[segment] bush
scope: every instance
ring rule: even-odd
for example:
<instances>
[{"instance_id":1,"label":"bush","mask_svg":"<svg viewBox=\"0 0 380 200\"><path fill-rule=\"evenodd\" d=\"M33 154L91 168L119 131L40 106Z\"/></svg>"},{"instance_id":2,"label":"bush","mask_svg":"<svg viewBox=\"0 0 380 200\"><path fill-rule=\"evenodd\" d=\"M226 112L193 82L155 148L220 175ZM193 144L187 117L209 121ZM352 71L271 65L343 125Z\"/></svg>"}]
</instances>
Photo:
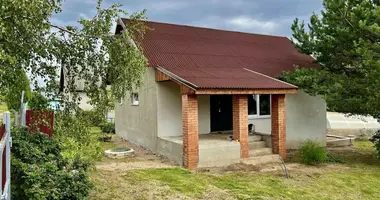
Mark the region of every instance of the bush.
<instances>
[{"instance_id":1,"label":"bush","mask_svg":"<svg viewBox=\"0 0 380 200\"><path fill-rule=\"evenodd\" d=\"M326 161L327 159L327 150L326 152L325 147L322 146L318 143L314 141L309 140L304 142L303 142L300 147L300 151L301 161L306 164L309 165L313 165L321 163Z\"/></svg>"},{"instance_id":2,"label":"bush","mask_svg":"<svg viewBox=\"0 0 380 200\"><path fill-rule=\"evenodd\" d=\"M79 117L74 115L69 115L62 113L58 112L55 114L54 129L53 138L62 144L62 151L61 153L64 158L69 160L70 163L73 163L76 159L80 159L89 164L98 159L102 157L102 153L98 139L98 135L91 132L89 127L87 123Z\"/></svg>"},{"instance_id":3,"label":"bush","mask_svg":"<svg viewBox=\"0 0 380 200\"><path fill-rule=\"evenodd\" d=\"M374 143L376 150L380 158L380 130L377 130L374 134L370 140L373 144Z\"/></svg>"},{"instance_id":4,"label":"bush","mask_svg":"<svg viewBox=\"0 0 380 200\"><path fill-rule=\"evenodd\" d=\"M87 169L87 165L82 164L81 160L76 160L74 165L68 165L69 162L61 155L61 147L56 141L49 139L46 135L38 133L34 134L28 133L26 129L17 129L12 130L13 144L11 153L12 199L34 199L45 200L50 199L54 200L69 199L86 199L91 188L91 184L88 178Z\"/></svg>"},{"instance_id":5,"label":"bush","mask_svg":"<svg viewBox=\"0 0 380 200\"><path fill-rule=\"evenodd\" d=\"M49 102L47 98L42 95L38 93L34 92L32 95L31 99L29 100L28 105L30 109L39 110L43 110L48 108L49 106Z\"/></svg>"},{"instance_id":6,"label":"bush","mask_svg":"<svg viewBox=\"0 0 380 200\"><path fill-rule=\"evenodd\" d=\"M99 126L101 129L103 133L115 133L115 124L110 122L104 121L106 122L101 123Z\"/></svg>"},{"instance_id":7,"label":"bush","mask_svg":"<svg viewBox=\"0 0 380 200\"><path fill-rule=\"evenodd\" d=\"M28 78L24 70L17 70L17 72L15 72L16 77L14 77L15 82L9 87L9 92L8 90L4 100L9 108L7 109L19 111L21 104L21 95L23 90L24 92L24 101L28 101L31 97L32 96L29 79Z\"/></svg>"},{"instance_id":8,"label":"bush","mask_svg":"<svg viewBox=\"0 0 380 200\"><path fill-rule=\"evenodd\" d=\"M78 117L82 119L85 122L90 125L95 126L99 126L105 119L105 115L102 113L98 111L94 110L90 110L88 111L80 111L82 112L78 114Z\"/></svg>"}]
</instances>

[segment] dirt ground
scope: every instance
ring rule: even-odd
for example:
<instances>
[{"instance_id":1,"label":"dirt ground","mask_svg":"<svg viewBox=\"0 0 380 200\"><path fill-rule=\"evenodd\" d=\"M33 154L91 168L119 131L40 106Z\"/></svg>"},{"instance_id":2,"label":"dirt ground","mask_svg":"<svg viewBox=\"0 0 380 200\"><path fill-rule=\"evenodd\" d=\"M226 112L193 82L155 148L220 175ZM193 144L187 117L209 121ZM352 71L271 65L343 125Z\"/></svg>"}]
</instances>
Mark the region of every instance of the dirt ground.
<instances>
[{"instance_id":1,"label":"dirt ground","mask_svg":"<svg viewBox=\"0 0 380 200\"><path fill-rule=\"evenodd\" d=\"M169 168L177 166L168 159L164 157L160 157L155 155L151 152L139 146L122 139L116 136L112 137L112 143L117 147L124 147L133 148L135 156L130 158L121 158L123 159L106 158L105 156L101 162L96 163L95 167L99 170L112 171L125 171L137 169L160 168Z\"/></svg>"},{"instance_id":2,"label":"dirt ground","mask_svg":"<svg viewBox=\"0 0 380 200\"><path fill-rule=\"evenodd\" d=\"M157 173L163 173L159 178L163 178L166 185L154 178L155 174L150 172L149 169L176 169L178 166L166 158L155 155L151 152L137 145L130 143L115 136L111 142L106 145L107 148L122 147L128 147L134 149L136 155L132 158L114 159L105 157L95 165L95 169L91 174L90 178L95 184L94 188L90 195L90 199L103 200L119 199L117 200L151 199L200 199L215 200L224 199L228 200L233 199L242 199L236 197L240 195L244 195L246 186L239 186L237 191L243 191L238 195L234 194L233 190L227 190L223 189L218 185L206 184L200 195L190 196L185 193L187 185L197 185L197 180L189 180L186 184L186 178L179 182L175 183L177 179L176 175L171 174L167 175L161 171ZM352 167L351 164L368 164L365 166L371 166L375 155L369 154L364 154L356 147L352 146L350 147L328 148L329 152L333 152L337 154L349 155L344 159L349 162L345 164L335 164L329 163L316 166L307 166L293 161L285 165L290 178L286 180L284 168L279 165L253 166L245 165L240 163L224 167L204 168L192 170L191 178L201 177L199 181L210 176L224 178L230 175L245 173L250 176L256 174L260 177L265 177L270 176L283 181L290 186L295 185L303 186L305 180L311 181L317 179L326 177L327 173L340 173L344 174L356 173L359 168ZM178 183L184 191L173 188L172 181L175 187ZM147 172L139 170L140 169L147 169ZM256 189L264 186L257 185ZM367 148L366 146L360 149Z\"/></svg>"},{"instance_id":3,"label":"dirt ground","mask_svg":"<svg viewBox=\"0 0 380 200\"><path fill-rule=\"evenodd\" d=\"M116 159L104 157L102 161L95 164L96 170L112 171L116 171L120 172L138 169L163 168L171 168L179 166L165 157L159 156L144 148L115 136L112 141L115 147L126 147L131 148L135 151L135 156L131 158ZM249 171L256 172L271 172L278 173L284 172L284 169L278 164L273 165L257 166L246 165L241 163L237 163L229 166L224 167L202 168L194 170L195 172L215 174L222 174L228 172L237 172L235 171L245 172ZM305 165L297 163L286 163L286 168L289 172L295 170L307 173L315 173L327 171L335 171L348 170L351 168L340 165L332 164L323 164L318 167ZM356 151L356 148L352 146L346 147L337 147L329 148L328 151L339 152Z\"/></svg>"}]
</instances>

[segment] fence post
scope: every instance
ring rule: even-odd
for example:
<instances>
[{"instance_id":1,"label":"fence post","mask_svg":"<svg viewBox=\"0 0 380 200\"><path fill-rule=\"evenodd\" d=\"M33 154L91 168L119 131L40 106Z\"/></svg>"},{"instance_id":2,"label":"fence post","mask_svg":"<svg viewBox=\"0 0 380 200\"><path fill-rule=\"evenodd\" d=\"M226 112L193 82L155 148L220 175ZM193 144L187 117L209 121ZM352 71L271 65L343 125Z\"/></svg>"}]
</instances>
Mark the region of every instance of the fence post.
<instances>
[{"instance_id":1,"label":"fence post","mask_svg":"<svg viewBox=\"0 0 380 200\"><path fill-rule=\"evenodd\" d=\"M14 126L19 126L19 121L20 123L19 118L19 113L17 112L15 112L14 119Z\"/></svg>"},{"instance_id":2,"label":"fence post","mask_svg":"<svg viewBox=\"0 0 380 200\"><path fill-rule=\"evenodd\" d=\"M6 133L5 131L6 138L5 143L6 141L6 150L6 178L7 188L3 188L6 192L7 193L6 200L10 200L11 198L11 187L10 183L11 179L10 166L11 168L10 162L10 158L11 154L10 153L10 149L12 145L11 132L11 123L10 112L8 111L3 114L4 119L3 120L5 123L5 127Z\"/></svg>"},{"instance_id":3,"label":"fence post","mask_svg":"<svg viewBox=\"0 0 380 200\"><path fill-rule=\"evenodd\" d=\"M24 99L25 91L22 91L21 95L20 104L20 126L25 127L26 125L25 120L26 104L24 104Z\"/></svg>"},{"instance_id":4,"label":"fence post","mask_svg":"<svg viewBox=\"0 0 380 200\"><path fill-rule=\"evenodd\" d=\"M26 125L26 104L22 103L24 104L21 104L20 120L20 126L25 127Z\"/></svg>"}]
</instances>

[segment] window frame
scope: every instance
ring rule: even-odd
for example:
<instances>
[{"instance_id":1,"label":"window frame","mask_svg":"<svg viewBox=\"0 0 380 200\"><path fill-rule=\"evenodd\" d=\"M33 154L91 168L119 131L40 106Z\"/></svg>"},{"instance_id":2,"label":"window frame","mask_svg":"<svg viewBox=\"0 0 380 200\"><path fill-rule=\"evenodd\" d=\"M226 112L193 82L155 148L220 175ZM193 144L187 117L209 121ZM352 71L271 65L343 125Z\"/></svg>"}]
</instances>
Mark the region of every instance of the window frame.
<instances>
[{"instance_id":1,"label":"window frame","mask_svg":"<svg viewBox=\"0 0 380 200\"><path fill-rule=\"evenodd\" d=\"M131 102L131 106L138 106L139 104L139 94L136 92L132 93L130 95ZM137 98L137 102L134 97L135 97L136 94Z\"/></svg>"},{"instance_id":2,"label":"window frame","mask_svg":"<svg viewBox=\"0 0 380 200\"><path fill-rule=\"evenodd\" d=\"M255 95L256 103L256 113L258 114L254 115L248 115L248 119L262 119L271 118L271 117L270 113L269 115L260 115L260 95L258 94L253 94ZM269 94L270 98L269 97L270 104L270 108L269 106L270 112L271 114L272 104L272 95Z\"/></svg>"}]
</instances>

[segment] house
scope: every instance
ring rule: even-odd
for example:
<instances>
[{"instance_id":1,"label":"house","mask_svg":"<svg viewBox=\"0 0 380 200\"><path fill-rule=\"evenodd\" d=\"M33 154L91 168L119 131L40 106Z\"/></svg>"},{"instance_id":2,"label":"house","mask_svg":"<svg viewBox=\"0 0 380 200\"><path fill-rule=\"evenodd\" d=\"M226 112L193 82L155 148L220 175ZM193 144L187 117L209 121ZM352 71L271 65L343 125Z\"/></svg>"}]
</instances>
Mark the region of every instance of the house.
<instances>
[{"instance_id":1,"label":"house","mask_svg":"<svg viewBox=\"0 0 380 200\"><path fill-rule=\"evenodd\" d=\"M83 79L75 76L74 81L74 89L79 99L77 99L78 107L83 110L86 111L90 111L94 109L94 106L90 103L91 99L87 94L85 90L86 88L86 81ZM61 67L60 71L60 75L58 80L56 80L57 84L59 84L59 91L63 93L64 95L70 99L74 97L72 92L68 92L63 88L68 87L70 79L69 73L68 68L64 67ZM115 115L115 111L110 109L107 113L106 119L110 122L114 122ZM107 85L107 89L109 89L112 87L109 85Z\"/></svg>"},{"instance_id":2,"label":"house","mask_svg":"<svg viewBox=\"0 0 380 200\"><path fill-rule=\"evenodd\" d=\"M284 71L293 70L295 66L310 67L320 67L312 57L298 52L289 39L283 37L236 32L154 22L145 22L150 29L146 34L142 43L143 51L149 62L149 66L143 78L143 85L121 103L116 105L116 134L123 138L145 147L158 154L163 155L187 168L222 166L246 160L259 160L264 156L280 156L285 159L287 155L286 150L298 148L300 142L310 139L326 145L326 102L319 97L310 96L293 85L276 79ZM116 34L125 29L128 19L121 19L116 29Z\"/></svg>"}]
</instances>

